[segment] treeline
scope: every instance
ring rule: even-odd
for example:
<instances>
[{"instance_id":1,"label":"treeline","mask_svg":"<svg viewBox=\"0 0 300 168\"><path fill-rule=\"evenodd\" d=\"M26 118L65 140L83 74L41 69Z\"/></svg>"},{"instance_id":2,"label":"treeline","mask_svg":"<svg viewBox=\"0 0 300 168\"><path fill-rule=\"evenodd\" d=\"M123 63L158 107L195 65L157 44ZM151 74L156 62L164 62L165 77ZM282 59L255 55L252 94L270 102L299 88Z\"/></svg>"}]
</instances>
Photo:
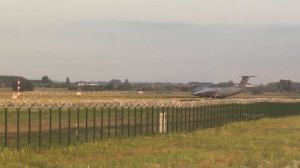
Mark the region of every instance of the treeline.
<instances>
[{"instance_id":1,"label":"treeline","mask_svg":"<svg viewBox=\"0 0 300 168\"><path fill-rule=\"evenodd\" d=\"M70 84L69 90L73 90L92 91L102 91L106 90L111 91L182 91L186 92L191 90L191 88L190 84L186 84L166 83L147 83L139 82L131 83L127 78L123 81L116 79L114 79L108 82L77 82L71 85Z\"/></svg>"},{"instance_id":2,"label":"treeline","mask_svg":"<svg viewBox=\"0 0 300 168\"><path fill-rule=\"evenodd\" d=\"M18 89L18 87L20 87L20 91L33 91L34 88L33 83L33 82L23 77L19 76L7 76L3 75L5 76L0 76L0 87L9 87L13 89L13 91L17 91ZM20 81L20 83L18 86L18 81Z\"/></svg>"},{"instance_id":3,"label":"treeline","mask_svg":"<svg viewBox=\"0 0 300 168\"><path fill-rule=\"evenodd\" d=\"M169 92L179 91L184 92L189 92L193 87L204 86L214 86L225 87L237 85L230 81L216 84L208 82L204 83L199 82L179 83L159 83L135 82L131 83L127 78L123 81L117 79L113 79L108 82L87 82L83 81L75 82L71 82L69 77L66 77L66 82L59 82L51 80L47 75L42 76L40 80L29 80L23 77L19 76L0 76L0 87L11 87L14 91L18 90L18 86L17 81L20 80L20 91L32 91L35 87L56 88L68 88L68 90L89 91L106 91L104 90L113 91L146 91ZM300 83L295 82L288 80L281 79L280 81L276 82L269 83L266 85L261 85L249 88L248 90L253 94L262 94L265 92L300 92Z\"/></svg>"},{"instance_id":4,"label":"treeline","mask_svg":"<svg viewBox=\"0 0 300 168\"><path fill-rule=\"evenodd\" d=\"M263 94L265 92L300 92L300 83L294 82L290 81L292 80L286 80L282 79L278 82L275 82L269 83L266 85L261 85L251 88L250 89L251 93L254 94Z\"/></svg>"},{"instance_id":5,"label":"treeline","mask_svg":"<svg viewBox=\"0 0 300 168\"><path fill-rule=\"evenodd\" d=\"M127 78L123 81L116 79L114 79L108 82L77 82L68 85L69 90L95 91L113 90L114 91L155 91L170 92L174 91L187 92L191 91L192 88L201 86L204 87L212 86L225 87L233 86L235 85L232 81L220 83L216 84L208 82L200 82L178 83L145 83L141 82L139 83L135 82L131 84ZM265 92L300 92L300 83L294 82L290 80L284 80L282 79L278 82L273 82L266 85L260 85L247 89L253 94L262 94Z\"/></svg>"}]
</instances>

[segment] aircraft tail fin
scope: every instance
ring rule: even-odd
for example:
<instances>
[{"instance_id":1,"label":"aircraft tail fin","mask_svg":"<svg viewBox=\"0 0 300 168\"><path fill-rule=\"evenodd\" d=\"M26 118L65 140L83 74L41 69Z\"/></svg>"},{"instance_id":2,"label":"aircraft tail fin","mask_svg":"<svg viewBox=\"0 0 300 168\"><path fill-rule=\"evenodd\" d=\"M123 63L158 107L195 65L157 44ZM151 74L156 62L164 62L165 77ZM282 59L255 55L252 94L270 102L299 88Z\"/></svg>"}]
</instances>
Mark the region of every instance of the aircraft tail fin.
<instances>
[{"instance_id":1,"label":"aircraft tail fin","mask_svg":"<svg viewBox=\"0 0 300 168\"><path fill-rule=\"evenodd\" d=\"M249 78L253 77L257 77L255 76L242 76L242 79L239 85L240 88L246 88L246 86L248 82Z\"/></svg>"}]
</instances>

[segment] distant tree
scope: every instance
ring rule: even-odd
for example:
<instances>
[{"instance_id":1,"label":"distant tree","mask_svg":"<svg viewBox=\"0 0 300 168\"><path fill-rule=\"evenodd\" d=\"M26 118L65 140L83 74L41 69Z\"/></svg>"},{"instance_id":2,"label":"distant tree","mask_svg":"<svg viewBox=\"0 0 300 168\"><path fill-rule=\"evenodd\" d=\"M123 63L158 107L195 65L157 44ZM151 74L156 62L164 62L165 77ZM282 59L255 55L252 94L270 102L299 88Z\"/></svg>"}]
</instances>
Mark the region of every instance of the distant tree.
<instances>
[{"instance_id":1,"label":"distant tree","mask_svg":"<svg viewBox=\"0 0 300 168\"><path fill-rule=\"evenodd\" d=\"M125 79L124 83L122 83L122 84L118 86L118 90L127 91L132 89L132 87L128 79Z\"/></svg>"},{"instance_id":2,"label":"distant tree","mask_svg":"<svg viewBox=\"0 0 300 168\"><path fill-rule=\"evenodd\" d=\"M130 84L129 80L127 79L125 79L124 83L126 84Z\"/></svg>"},{"instance_id":3,"label":"distant tree","mask_svg":"<svg viewBox=\"0 0 300 168\"><path fill-rule=\"evenodd\" d=\"M96 91L100 91L105 90L105 86L103 85L99 85L98 87L97 85Z\"/></svg>"},{"instance_id":4,"label":"distant tree","mask_svg":"<svg viewBox=\"0 0 300 168\"><path fill-rule=\"evenodd\" d=\"M296 82L293 82L292 85L293 89L297 92L299 92L300 90L300 83Z\"/></svg>"},{"instance_id":5,"label":"distant tree","mask_svg":"<svg viewBox=\"0 0 300 168\"><path fill-rule=\"evenodd\" d=\"M111 83L115 85L120 85L122 83L121 80L116 79L112 79L109 83Z\"/></svg>"},{"instance_id":6,"label":"distant tree","mask_svg":"<svg viewBox=\"0 0 300 168\"><path fill-rule=\"evenodd\" d=\"M87 85L83 85L85 86L82 86L81 90L84 91L95 91L96 90L94 86Z\"/></svg>"},{"instance_id":7,"label":"distant tree","mask_svg":"<svg viewBox=\"0 0 300 168\"><path fill-rule=\"evenodd\" d=\"M66 79L66 84L69 85L70 84L70 80L68 76Z\"/></svg>"},{"instance_id":8,"label":"distant tree","mask_svg":"<svg viewBox=\"0 0 300 168\"><path fill-rule=\"evenodd\" d=\"M264 85L261 85L254 87L250 89L251 93L251 94L255 95L259 95L263 94L264 90Z\"/></svg>"},{"instance_id":9,"label":"distant tree","mask_svg":"<svg viewBox=\"0 0 300 168\"><path fill-rule=\"evenodd\" d=\"M105 90L113 90L114 88L114 87L113 83L107 83L109 84L105 85Z\"/></svg>"},{"instance_id":10,"label":"distant tree","mask_svg":"<svg viewBox=\"0 0 300 168\"><path fill-rule=\"evenodd\" d=\"M145 86L140 88L139 89L139 90L146 91L155 91L155 88L150 86Z\"/></svg>"},{"instance_id":11,"label":"distant tree","mask_svg":"<svg viewBox=\"0 0 300 168\"><path fill-rule=\"evenodd\" d=\"M69 91L75 91L79 89L74 85L69 85L68 88Z\"/></svg>"},{"instance_id":12,"label":"distant tree","mask_svg":"<svg viewBox=\"0 0 300 168\"><path fill-rule=\"evenodd\" d=\"M2 79L0 79L0 87L4 87L5 85Z\"/></svg>"},{"instance_id":13,"label":"distant tree","mask_svg":"<svg viewBox=\"0 0 300 168\"><path fill-rule=\"evenodd\" d=\"M278 92L279 91L278 87L278 83L276 82L271 82L273 83L268 83L264 88L265 91L268 92Z\"/></svg>"},{"instance_id":14,"label":"distant tree","mask_svg":"<svg viewBox=\"0 0 300 168\"><path fill-rule=\"evenodd\" d=\"M20 86L19 84L20 88L20 91L32 91L34 90L33 83L30 81L26 79L22 78L23 79L16 79L16 80L12 82L12 87L13 91L17 91L18 90L18 86L17 81L20 80Z\"/></svg>"},{"instance_id":15,"label":"distant tree","mask_svg":"<svg viewBox=\"0 0 300 168\"><path fill-rule=\"evenodd\" d=\"M294 83L290 80L287 80L285 84L285 89L288 91L292 91L295 89L292 87L292 83Z\"/></svg>"},{"instance_id":16,"label":"distant tree","mask_svg":"<svg viewBox=\"0 0 300 168\"><path fill-rule=\"evenodd\" d=\"M285 80L281 79L277 84L278 90L281 92L286 92L293 91L294 89L292 86L292 81L290 80Z\"/></svg>"},{"instance_id":17,"label":"distant tree","mask_svg":"<svg viewBox=\"0 0 300 168\"><path fill-rule=\"evenodd\" d=\"M42 80L42 84L49 84L50 79L49 78L49 77L45 75L46 76L43 76L41 80Z\"/></svg>"},{"instance_id":18,"label":"distant tree","mask_svg":"<svg viewBox=\"0 0 300 168\"><path fill-rule=\"evenodd\" d=\"M105 87L106 90L117 90L122 83L121 80L115 79L114 79L110 81Z\"/></svg>"},{"instance_id":19,"label":"distant tree","mask_svg":"<svg viewBox=\"0 0 300 168\"><path fill-rule=\"evenodd\" d=\"M52 80L46 75L44 76L43 76L41 80L42 80L42 84L47 87L50 87L52 84Z\"/></svg>"},{"instance_id":20,"label":"distant tree","mask_svg":"<svg viewBox=\"0 0 300 168\"><path fill-rule=\"evenodd\" d=\"M174 86L175 91L188 92L190 92L192 90L191 86L187 85L181 85L177 86Z\"/></svg>"},{"instance_id":21,"label":"distant tree","mask_svg":"<svg viewBox=\"0 0 300 168\"><path fill-rule=\"evenodd\" d=\"M25 79L24 77L16 76L9 76L3 75L5 76L0 76L0 82L1 80L0 84L1 86L6 87L12 87L12 83L18 79Z\"/></svg>"}]
</instances>

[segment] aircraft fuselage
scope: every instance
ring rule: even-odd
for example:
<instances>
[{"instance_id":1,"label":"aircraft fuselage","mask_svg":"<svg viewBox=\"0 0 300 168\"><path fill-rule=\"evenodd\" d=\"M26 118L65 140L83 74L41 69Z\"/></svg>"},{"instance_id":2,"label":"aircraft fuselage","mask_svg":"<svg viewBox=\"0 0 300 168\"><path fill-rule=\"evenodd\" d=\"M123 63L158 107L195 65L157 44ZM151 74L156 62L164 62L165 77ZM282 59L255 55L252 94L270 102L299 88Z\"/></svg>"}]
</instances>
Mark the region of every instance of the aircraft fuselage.
<instances>
[{"instance_id":1,"label":"aircraft fuselage","mask_svg":"<svg viewBox=\"0 0 300 168\"><path fill-rule=\"evenodd\" d=\"M239 87L210 87L208 88L197 88L192 91L192 95L200 97L217 98L222 98L230 96L241 93L246 91L247 90Z\"/></svg>"},{"instance_id":2,"label":"aircraft fuselage","mask_svg":"<svg viewBox=\"0 0 300 168\"><path fill-rule=\"evenodd\" d=\"M242 76L242 79L239 85L239 86L220 87L198 87L192 90L192 95L200 97L217 98L222 98L238 94L246 91L246 86L248 82L249 78L254 77L256 76Z\"/></svg>"}]
</instances>

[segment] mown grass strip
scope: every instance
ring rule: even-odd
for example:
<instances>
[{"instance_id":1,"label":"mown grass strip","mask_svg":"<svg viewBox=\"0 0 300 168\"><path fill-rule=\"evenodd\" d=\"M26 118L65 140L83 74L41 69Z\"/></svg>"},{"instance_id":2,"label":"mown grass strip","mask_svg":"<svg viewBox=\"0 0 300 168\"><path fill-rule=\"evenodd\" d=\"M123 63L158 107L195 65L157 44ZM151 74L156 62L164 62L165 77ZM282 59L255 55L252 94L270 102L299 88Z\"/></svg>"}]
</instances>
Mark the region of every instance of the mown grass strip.
<instances>
[{"instance_id":1,"label":"mown grass strip","mask_svg":"<svg viewBox=\"0 0 300 168\"><path fill-rule=\"evenodd\" d=\"M172 133L165 135L138 137L130 139L112 139L104 141L63 148L53 148L49 150L43 149L39 151L36 149L22 149L18 152L10 149L4 149L0 154L0 167L99 167L300 167L300 117L288 117L279 119L265 119L254 121L228 124L222 127L208 129L190 133Z\"/></svg>"}]
</instances>

